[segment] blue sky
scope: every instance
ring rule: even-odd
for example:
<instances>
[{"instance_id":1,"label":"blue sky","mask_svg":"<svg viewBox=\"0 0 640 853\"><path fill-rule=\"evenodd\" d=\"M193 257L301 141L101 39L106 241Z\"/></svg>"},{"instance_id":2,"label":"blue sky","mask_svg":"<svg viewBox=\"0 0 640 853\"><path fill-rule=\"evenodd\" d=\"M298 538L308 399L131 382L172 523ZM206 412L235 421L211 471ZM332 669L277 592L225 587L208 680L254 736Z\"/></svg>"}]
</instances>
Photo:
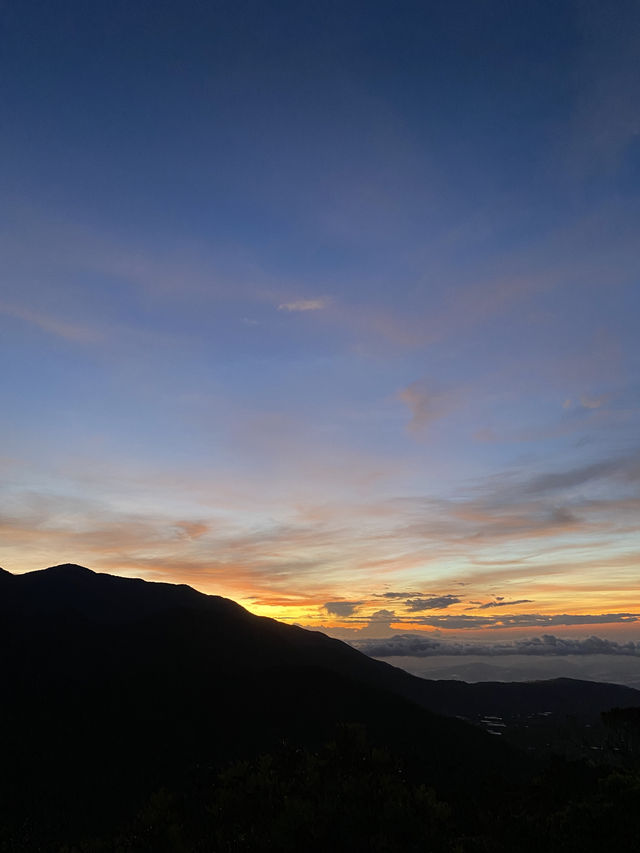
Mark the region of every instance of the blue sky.
<instances>
[{"instance_id":1,"label":"blue sky","mask_svg":"<svg viewBox=\"0 0 640 853\"><path fill-rule=\"evenodd\" d=\"M540 626L638 638L640 543L639 165L640 13L635 3L276 3L116 2L107 4L8 2L0 8L2 69L0 345L2 349L1 560L13 572L70 560L107 571L182 582L238 599L258 612L349 633L393 630L515 633Z\"/></svg>"}]
</instances>

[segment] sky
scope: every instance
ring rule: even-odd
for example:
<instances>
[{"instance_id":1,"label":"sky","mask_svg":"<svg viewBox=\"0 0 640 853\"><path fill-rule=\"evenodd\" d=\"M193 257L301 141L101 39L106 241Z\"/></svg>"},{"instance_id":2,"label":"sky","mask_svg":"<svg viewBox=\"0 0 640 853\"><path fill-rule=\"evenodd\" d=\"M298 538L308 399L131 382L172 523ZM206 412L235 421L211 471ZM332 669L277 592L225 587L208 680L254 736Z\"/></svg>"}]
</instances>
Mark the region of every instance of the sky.
<instances>
[{"instance_id":1,"label":"sky","mask_svg":"<svg viewBox=\"0 0 640 853\"><path fill-rule=\"evenodd\" d=\"M0 565L16 573L70 561L111 573L179 583L235 599L256 613L323 630L367 648L371 639L397 635L395 654L435 655L485 652L489 644L513 654L560 654L549 644L599 638L599 654L636 654L640 643L640 94L640 6L634 2L354 2L206 2L167 0L97 3L5 0L0 5L0 340L2 416L0 420Z\"/></svg>"}]
</instances>

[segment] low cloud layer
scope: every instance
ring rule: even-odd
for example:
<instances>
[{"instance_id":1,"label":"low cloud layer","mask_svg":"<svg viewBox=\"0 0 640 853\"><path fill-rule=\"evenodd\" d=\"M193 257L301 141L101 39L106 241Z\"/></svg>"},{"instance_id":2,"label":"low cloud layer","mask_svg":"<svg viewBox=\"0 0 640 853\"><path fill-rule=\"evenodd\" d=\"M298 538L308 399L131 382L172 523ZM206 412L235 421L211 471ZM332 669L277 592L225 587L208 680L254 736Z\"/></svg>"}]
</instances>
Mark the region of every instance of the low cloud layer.
<instances>
[{"instance_id":1,"label":"low cloud layer","mask_svg":"<svg viewBox=\"0 0 640 853\"><path fill-rule=\"evenodd\" d=\"M492 656L513 655L559 656L564 655L590 655L594 654L640 656L640 642L619 643L615 641L593 636L586 639L561 638L547 634L537 637L498 643L487 643L471 641L453 642L430 637L422 637L411 634L403 634L380 640L371 639L351 641L351 645L368 655L374 657L388 657L407 656L416 657L478 655Z\"/></svg>"}]
</instances>

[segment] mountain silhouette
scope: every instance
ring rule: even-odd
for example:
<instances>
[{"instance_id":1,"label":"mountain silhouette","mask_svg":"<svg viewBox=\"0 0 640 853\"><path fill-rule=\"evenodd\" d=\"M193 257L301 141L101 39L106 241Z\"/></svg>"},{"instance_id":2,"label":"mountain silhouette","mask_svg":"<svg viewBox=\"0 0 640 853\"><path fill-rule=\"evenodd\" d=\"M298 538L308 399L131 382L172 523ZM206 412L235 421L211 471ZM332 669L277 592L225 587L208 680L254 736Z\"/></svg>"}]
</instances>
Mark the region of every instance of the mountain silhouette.
<instances>
[{"instance_id":1,"label":"mountain silhouette","mask_svg":"<svg viewBox=\"0 0 640 853\"><path fill-rule=\"evenodd\" d=\"M472 684L424 680L367 656L328 636L254 615L227 598L200 593L189 587L100 574L78 565L65 564L21 575L0 571L0 666L3 696L0 705L0 747L4 770L0 784L0 818L20 823L21 839L35 820L41 850L71 821L75 833L95 832L132 812L154 791L167 785L184 791L203 784L227 761L251 757L285 743L308 747L327 740L340 724L364 725L376 742L389 746L420 766L420 778L442 790L489 788L494 774L517 778L527 763L509 747L478 728L441 713L472 718L476 715L543 712L596 714L616 706L640 706L640 692L624 687L561 679L527 684Z\"/></svg>"},{"instance_id":2,"label":"mountain silhouette","mask_svg":"<svg viewBox=\"0 0 640 853\"><path fill-rule=\"evenodd\" d=\"M71 641L72 626L86 634L81 645L67 648L69 667L96 642L102 656L93 665L106 665L125 636L132 638L126 653L131 664L143 654L146 667L158 665L163 669L203 667L206 672L224 673L292 667L316 667L369 686L390 691L438 713L456 716L542 712L598 714L615 706L640 706L640 691L625 686L562 678L529 682L484 682L469 684L463 681L422 679L383 662L371 659L344 643L323 634L254 615L230 599L201 593L188 586L144 581L99 573L75 564L65 564L16 576L3 570L0 574L0 609L5 625L22 637L22 654L27 654L38 636L45 644ZM10 655L5 665L13 668L19 660ZM65 669L65 659L55 663L56 671ZM10 647L5 643L5 658Z\"/></svg>"},{"instance_id":3,"label":"mountain silhouette","mask_svg":"<svg viewBox=\"0 0 640 853\"><path fill-rule=\"evenodd\" d=\"M183 791L204 786L226 763L292 744L305 748L326 742L342 723L365 726L375 741L416 757L424 766L427 778L455 782L477 761L485 776L512 759L508 749L497 750L485 733L459 721L435 715L408 700L407 684L420 681L395 668L372 660L336 639L252 614L224 597L205 595L188 587L110 576L69 563L21 575L0 572L0 671L3 675L0 708L0 752L3 768L0 780L0 823L17 826L22 850L31 831L38 833L32 849L55 849L53 838L67 837L65 826L73 826L73 837L105 831L136 811L153 792L167 786Z\"/></svg>"}]
</instances>

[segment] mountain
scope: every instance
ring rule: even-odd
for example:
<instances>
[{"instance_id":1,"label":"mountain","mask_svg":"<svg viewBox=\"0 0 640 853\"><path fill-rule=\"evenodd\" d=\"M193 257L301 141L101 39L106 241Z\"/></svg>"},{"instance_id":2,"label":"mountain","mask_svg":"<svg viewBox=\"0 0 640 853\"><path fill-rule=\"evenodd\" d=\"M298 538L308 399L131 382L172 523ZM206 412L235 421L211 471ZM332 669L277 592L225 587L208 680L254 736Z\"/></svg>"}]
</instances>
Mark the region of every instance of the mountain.
<instances>
[{"instance_id":1,"label":"mountain","mask_svg":"<svg viewBox=\"0 0 640 853\"><path fill-rule=\"evenodd\" d=\"M413 693L409 685L421 682L399 669L369 658L347 645L326 635L253 615L229 599L200 593L189 587L98 574L80 566L66 564L22 575L0 575L0 608L4 631L10 631L15 641L5 643L0 657L6 670L23 666L25 657L32 655L31 666L41 666L42 654L50 658L54 647L60 652L40 678L60 677L65 671L73 675L84 662L88 666L109 668L123 662L117 655L124 655L129 666L136 662L146 670L158 667L164 678L171 670L178 674L196 667L214 675L295 667L316 667L406 696Z\"/></svg>"},{"instance_id":2,"label":"mountain","mask_svg":"<svg viewBox=\"0 0 640 853\"><path fill-rule=\"evenodd\" d=\"M392 691L432 711L453 716L471 716L481 713L598 713L616 706L640 706L640 691L624 686L563 678L522 683L449 681L418 678L386 663L368 657L342 642L322 634L254 615L229 599L201 593L187 586L150 582L97 573L81 566L66 564L21 575L0 573L0 612L6 627L22 637L22 655L27 654L38 637L43 644L63 642L72 625L87 632L82 647L72 643L54 667L58 673L76 662L100 636L116 644L100 647L101 656L93 665L111 662L124 637L134 635L125 652L130 663L143 654L146 668L159 664L164 673L172 666L182 669L196 666L220 673L261 670L266 668L317 667L363 684ZM20 659L7 654L10 647L7 642L2 659L9 669Z\"/></svg>"},{"instance_id":3,"label":"mountain","mask_svg":"<svg viewBox=\"0 0 640 853\"><path fill-rule=\"evenodd\" d=\"M186 792L205 787L227 762L289 746L315 750L345 724L363 726L373 742L404 756L422 781L445 791L490 791L494 777L518 779L528 763L497 738L446 714L468 717L543 712L596 714L615 706L640 706L640 692L628 688L562 679L528 684L473 684L419 679L322 634L253 615L229 599L200 593L190 587L122 578L66 564L21 575L0 571L0 753L3 769L0 785L0 824L12 825L21 840L14 849L55 849L52 839L99 833L133 814L154 792L166 788Z\"/></svg>"},{"instance_id":4,"label":"mountain","mask_svg":"<svg viewBox=\"0 0 640 853\"><path fill-rule=\"evenodd\" d=\"M509 750L496 750L484 732L453 719L437 716L409 701L409 685L420 681L324 635L253 615L229 599L205 595L190 588L98 574L80 566L66 564L22 575L0 572L0 752L3 770L0 779L0 825L12 826L19 840L14 849L57 849L55 839L99 835L133 815L154 792L167 788L184 792L204 788L227 763L284 747L314 748L335 736L337 725L363 725L375 743L391 747L420 764L425 779L454 786L476 760L486 777L512 761Z\"/></svg>"}]
</instances>

